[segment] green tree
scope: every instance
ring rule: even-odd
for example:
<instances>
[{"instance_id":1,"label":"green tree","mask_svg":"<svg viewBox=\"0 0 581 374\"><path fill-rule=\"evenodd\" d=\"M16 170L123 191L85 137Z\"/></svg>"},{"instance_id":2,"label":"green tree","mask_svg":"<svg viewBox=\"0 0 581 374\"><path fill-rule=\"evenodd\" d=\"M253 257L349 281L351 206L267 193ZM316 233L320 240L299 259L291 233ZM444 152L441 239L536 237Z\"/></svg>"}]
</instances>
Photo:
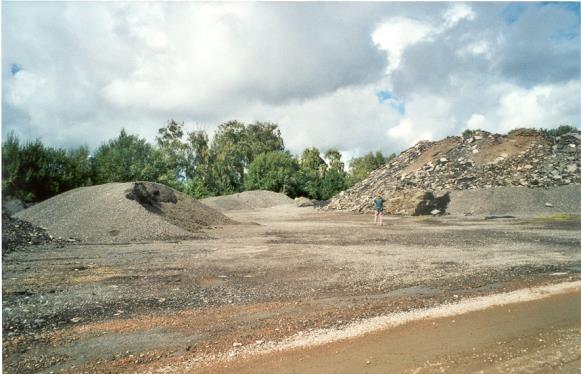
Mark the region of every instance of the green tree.
<instances>
[{"instance_id":1,"label":"green tree","mask_svg":"<svg viewBox=\"0 0 581 374\"><path fill-rule=\"evenodd\" d=\"M248 145L245 136L245 125L237 121L230 121L219 126L214 136L211 146L212 173L217 194L222 195L241 191L243 186L244 172L247 159L248 149Z\"/></svg>"},{"instance_id":2,"label":"green tree","mask_svg":"<svg viewBox=\"0 0 581 374\"><path fill-rule=\"evenodd\" d=\"M30 201L31 197L28 192L24 192L21 188L25 178L23 174L21 155L21 146L18 137L12 132L10 132L2 146L2 191L4 196L9 196L18 198L26 201Z\"/></svg>"},{"instance_id":3,"label":"green tree","mask_svg":"<svg viewBox=\"0 0 581 374\"><path fill-rule=\"evenodd\" d=\"M193 177L194 163L194 156L191 143L183 139L186 135L184 128L184 123L179 123L173 120L167 122L166 126L159 129L156 139L157 146L156 155L158 164L162 165L163 173L159 178L162 182L176 188L181 189L183 183L188 179Z\"/></svg>"},{"instance_id":4,"label":"green tree","mask_svg":"<svg viewBox=\"0 0 581 374\"><path fill-rule=\"evenodd\" d=\"M392 159L397 156L393 153L388 156L384 156L379 150L374 154L371 152L363 156L357 158L353 158L349 163L350 167L350 174L348 178L348 186L351 186L360 181L364 179L368 176L370 172L384 165Z\"/></svg>"},{"instance_id":5,"label":"green tree","mask_svg":"<svg viewBox=\"0 0 581 374\"><path fill-rule=\"evenodd\" d=\"M334 170L340 173L344 173L344 164L341 159L342 157L341 153L337 150L332 148L325 152L325 158L328 162L328 166L329 170Z\"/></svg>"},{"instance_id":6,"label":"green tree","mask_svg":"<svg viewBox=\"0 0 581 374\"><path fill-rule=\"evenodd\" d=\"M341 191L347 188L347 182L345 173L342 173L334 169L331 169L326 172L320 183L320 190L318 194L318 198L322 200L327 200L329 199Z\"/></svg>"},{"instance_id":7,"label":"green tree","mask_svg":"<svg viewBox=\"0 0 581 374\"><path fill-rule=\"evenodd\" d=\"M260 189L283 193L293 197L297 196L298 191L297 186L297 176L299 168L298 161L288 152L276 151L274 152L262 153L255 158L248 168L248 173L245 180L245 184L246 190Z\"/></svg>"},{"instance_id":8,"label":"green tree","mask_svg":"<svg viewBox=\"0 0 581 374\"><path fill-rule=\"evenodd\" d=\"M58 148L46 147L38 140L21 145L19 139L11 132L2 146L2 165L3 169L2 182L3 195L17 198L28 202L33 201L40 201L74 188L91 184L93 179L93 170L87 147L83 147L73 150L66 150Z\"/></svg>"},{"instance_id":9,"label":"green tree","mask_svg":"<svg viewBox=\"0 0 581 374\"><path fill-rule=\"evenodd\" d=\"M248 147L247 155L245 161L248 165L259 155L264 153L280 151L284 151L285 148L283 139L277 125L269 122L257 122L247 126L245 136Z\"/></svg>"},{"instance_id":10,"label":"green tree","mask_svg":"<svg viewBox=\"0 0 581 374\"><path fill-rule=\"evenodd\" d=\"M320 151L315 146L304 150L300 157L300 173L299 178L303 193L307 195L310 198L317 199L321 199L322 181L327 169L327 165L324 159L321 158Z\"/></svg>"},{"instance_id":11,"label":"green tree","mask_svg":"<svg viewBox=\"0 0 581 374\"><path fill-rule=\"evenodd\" d=\"M326 200L330 198L347 187L347 175L344 169L344 164L341 160L342 156L338 150L334 149L330 149L325 152L325 158L328 162L328 166L323 177L321 182L319 195L321 199Z\"/></svg>"},{"instance_id":12,"label":"green tree","mask_svg":"<svg viewBox=\"0 0 581 374\"><path fill-rule=\"evenodd\" d=\"M212 169L213 161L210 153L209 138L205 131L194 131L188 134L188 146L190 147L192 156L192 167L193 171L184 186L184 192L198 199L215 195L216 188L212 174Z\"/></svg>"},{"instance_id":13,"label":"green tree","mask_svg":"<svg viewBox=\"0 0 581 374\"><path fill-rule=\"evenodd\" d=\"M65 162L64 167L59 174L61 180L59 190L61 191L65 191L79 187L84 186L92 185L95 177L95 172L94 165L88 146L83 146L71 150L67 150L65 155L61 156Z\"/></svg>"},{"instance_id":14,"label":"green tree","mask_svg":"<svg viewBox=\"0 0 581 374\"><path fill-rule=\"evenodd\" d=\"M163 179L167 172L167 167L162 158L146 140L142 139L135 135L129 135L125 130L121 130L120 135L116 138L100 146L97 150L94 157L96 183L121 182L134 181L138 180L145 181L155 181L168 182Z\"/></svg>"},{"instance_id":15,"label":"green tree","mask_svg":"<svg viewBox=\"0 0 581 374\"><path fill-rule=\"evenodd\" d=\"M221 195L241 191L244 187L245 171L255 157L263 153L284 150L284 144L280 132L275 124L258 122L252 125L247 126L243 123L236 121L230 121L219 126L216 132L211 145L209 155L211 162L211 172L215 193Z\"/></svg>"}]
</instances>

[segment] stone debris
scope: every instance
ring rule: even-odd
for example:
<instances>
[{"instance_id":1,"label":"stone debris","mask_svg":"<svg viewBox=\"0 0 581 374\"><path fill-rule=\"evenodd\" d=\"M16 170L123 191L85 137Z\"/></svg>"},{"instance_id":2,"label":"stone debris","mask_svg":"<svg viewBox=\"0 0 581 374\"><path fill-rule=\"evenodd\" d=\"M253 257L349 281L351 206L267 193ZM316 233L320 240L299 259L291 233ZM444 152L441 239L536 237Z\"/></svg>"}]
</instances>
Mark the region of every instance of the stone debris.
<instances>
[{"instance_id":1,"label":"stone debris","mask_svg":"<svg viewBox=\"0 0 581 374\"><path fill-rule=\"evenodd\" d=\"M530 129L519 129L503 135L481 131L475 136L467 138L457 137L448 137L439 141L420 141L384 166L374 171L365 179L331 200L325 209L346 210L360 212L371 212L373 196L382 195L387 202L386 213L391 214L416 215L429 214L435 209L445 214L445 198L451 191L505 187L548 188L573 184L581 184L580 168L581 164L581 132L572 132L553 139L538 131Z\"/></svg>"},{"instance_id":2,"label":"stone debris","mask_svg":"<svg viewBox=\"0 0 581 374\"><path fill-rule=\"evenodd\" d=\"M13 217L7 213L2 213L2 253L3 255L11 252L19 248L34 245L38 245L51 243L55 243L61 245L67 241L60 238L56 238L49 234L47 232L46 228L40 227L26 221Z\"/></svg>"},{"instance_id":3,"label":"stone debris","mask_svg":"<svg viewBox=\"0 0 581 374\"><path fill-rule=\"evenodd\" d=\"M294 199L297 207L311 207L315 206L315 201L312 200L305 197L298 197Z\"/></svg>"}]
</instances>

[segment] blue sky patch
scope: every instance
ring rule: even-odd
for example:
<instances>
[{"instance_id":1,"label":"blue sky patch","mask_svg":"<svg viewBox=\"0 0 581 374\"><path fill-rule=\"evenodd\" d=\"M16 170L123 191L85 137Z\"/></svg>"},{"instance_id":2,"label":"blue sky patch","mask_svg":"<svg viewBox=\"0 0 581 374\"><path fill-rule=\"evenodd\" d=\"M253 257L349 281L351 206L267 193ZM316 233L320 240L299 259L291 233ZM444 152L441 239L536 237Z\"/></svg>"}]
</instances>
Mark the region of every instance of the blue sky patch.
<instances>
[{"instance_id":1,"label":"blue sky patch","mask_svg":"<svg viewBox=\"0 0 581 374\"><path fill-rule=\"evenodd\" d=\"M396 99L396 98L391 92L387 91L380 91L376 93L376 97L377 96L380 103L382 103L387 100L392 99Z\"/></svg>"},{"instance_id":2,"label":"blue sky patch","mask_svg":"<svg viewBox=\"0 0 581 374\"><path fill-rule=\"evenodd\" d=\"M378 98L379 103L383 103L387 101L387 103L401 114L405 114L405 105L403 101L402 101L390 92L388 91L380 91L375 94Z\"/></svg>"},{"instance_id":3,"label":"blue sky patch","mask_svg":"<svg viewBox=\"0 0 581 374\"><path fill-rule=\"evenodd\" d=\"M16 64L11 64L10 67L11 74L14 76L17 73L21 70L22 70L22 67L20 65Z\"/></svg>"},{"instance_id":4,"label":"blue sky patch","mask_svg":"<svg viewBox=\"0 0 581 374\"><path fill-rule=\"evenodd\" d=\"M525 9L525 5L518 3L514 3L507 6L502 10L501 15L503 19L506 23L510 25L517 21L520 16L521 16Z\"/></svg>"}]
</instances>

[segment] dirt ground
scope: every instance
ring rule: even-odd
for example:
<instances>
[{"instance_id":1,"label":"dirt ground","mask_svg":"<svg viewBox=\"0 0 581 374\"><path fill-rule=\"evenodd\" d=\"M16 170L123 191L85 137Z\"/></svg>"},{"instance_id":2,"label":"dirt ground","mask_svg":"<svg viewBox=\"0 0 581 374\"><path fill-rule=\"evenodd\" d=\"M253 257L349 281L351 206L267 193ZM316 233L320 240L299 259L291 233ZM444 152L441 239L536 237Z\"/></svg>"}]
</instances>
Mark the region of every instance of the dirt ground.
<instances>
[{"instance_id":1,"label":"dirt ground","mask_svg":"<svg viewBox=\"0 0 581 374\"><path fill-rule=\"evenodd\" d=\"M96 245L71 244L61 248L48 246L31 247L8 254L3 260L3 370L12 373L42 372L160 372L213 371L225 362L236 363L239 350L275 344L288 338L319 329L336 329L369 318L459 302L475 297L502 293L529 287L581 280L581 220L571 217L485 220L477 217L447 217L433 218L387 217L382 227L371 225L371 216L319 211L308 208L285 207L227 213L241 225L216 227L206 231L210 238L189 241ZM574 321L550 332L556 336L550 341L570 345L581 324ZM535 334L528 330L514 335L524 339ZM420 372L440 372L442 367L434 366ZM510 352L518 358L521 347ZM561 307L571 310L571 302Z\"/></svg>"},{"instance_id":2,"label":"dirt ground","mask_svg":"<svg viewBox=\"0 0 581 374\"><path fill-rule=\"evenodd\" d=\"M449 372L456 373L542 372L579 373L581 368L581 293L578 288L575 293L569 293L531 302L511 304L444 318L422 320L360 337L305 349L298 349L257 356L211 368L211 372L252 373L419 373Z\"/></svg>"}]
</instances>

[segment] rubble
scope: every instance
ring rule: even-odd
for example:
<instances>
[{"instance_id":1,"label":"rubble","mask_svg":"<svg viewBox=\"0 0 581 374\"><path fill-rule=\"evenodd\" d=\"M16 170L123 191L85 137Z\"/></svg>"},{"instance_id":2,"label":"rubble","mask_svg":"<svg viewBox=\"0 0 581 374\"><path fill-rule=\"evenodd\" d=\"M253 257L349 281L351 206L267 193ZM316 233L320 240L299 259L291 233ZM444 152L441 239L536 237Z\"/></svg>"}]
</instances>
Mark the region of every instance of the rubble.
<instances>
[{"instance_id":1,"label":"rubble","mask_svg":"<svg viewBox=\"0 0 581 374\"><path fill-rule=\"evenodd\" d=\"M374 171L365 179L331 200L326 209L346 210L358 212L368 212L372 210L371 202L376 195L382 195L387 202L386 213L410 215L428 214L435 209L445 212L445 206L438 206L435 201L443 198L452 191L515 186L533 188L546 188L574 184L581 184L580 168L581 164L581 133L573 132L554 138L547 137L538 131L530 129L519 129L503 135L481 131L475 136L466 138L458 137L448 137L439 141L421 141L403 152L397 157L381 168Z\"/></svg>"},{"instance_id":2,"label":"rubble","mask_svg":"<svg viewBox=\"0 0 581 374\"><path fill-rule=\"evenodd\" d=\"M297 207L312 207L315 205L315 201L312 200L305 197L298 197L294 199Z\"/></svg>"},{"instance_id":3,"label":"rubble","mask_svg":"<svg viewBox=\"0 0 581 374\"><path fill-rule=\"evenodd\" d=\"M49 234L46 229L32 224L32 223L13 217L7 213L2 213L2 256L19 248L32 245L38 245L52 243L62 244L66 241L61 238L56 238Z\"/></svg>"}]
</instances>

